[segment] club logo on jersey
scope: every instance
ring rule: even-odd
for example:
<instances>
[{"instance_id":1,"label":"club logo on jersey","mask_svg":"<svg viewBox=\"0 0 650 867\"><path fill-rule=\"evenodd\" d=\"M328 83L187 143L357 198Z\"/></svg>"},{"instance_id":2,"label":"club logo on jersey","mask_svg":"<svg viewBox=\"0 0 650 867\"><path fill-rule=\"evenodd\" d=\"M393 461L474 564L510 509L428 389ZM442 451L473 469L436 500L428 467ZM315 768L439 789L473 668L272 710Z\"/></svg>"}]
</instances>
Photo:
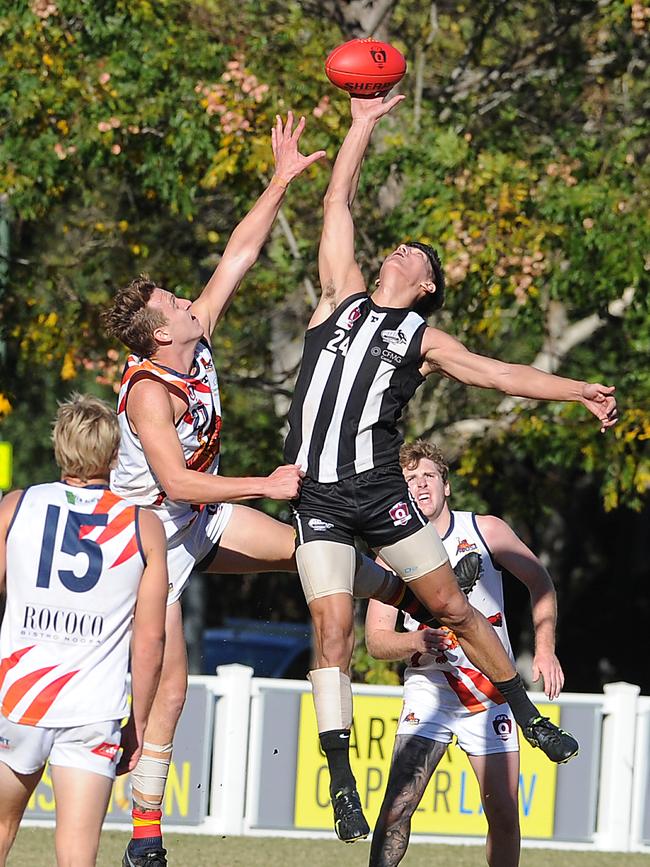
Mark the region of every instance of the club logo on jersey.
<instances>
[{"instance_id":1,"label":"club logo on jersey","mask_svg":"<svg viewBox=\"0 0 650 867\"><path fill-rule=\"evenodd\" d=\"M503 626L503 619L502 614L503 613L499 612L494 615L492 615L487 618L490 623L495 627L499 627Z\"/></svg>"},{"instance_id":2,"label":"club logo on jersey","mask_svg":"<svg viewBox=\"0 0 650 867\"><path fill-rule=\"evenodd\" d=\"M411 711L403 717L403 722L413 724L415 725L420 723L420 719L415 716L414 712Z\"/></svg>"},{"instance_id":3,"label":"club logo on jersey","mask_svg":"<svg viewBox=\"0 0 650 867\"><path fill-rule=\"evenodd\" d=\"M37 638L41 641L61 642L75 644L100 644L104 622L101 614L71 609L59 608L52 608L45 606L27 604L25 608L20 633L24 637Z\"/></svg>"},{"instance_id":4,"label":"club logo on jersey","mask_svg":"<svg viewBox=\"0 0 650 867\"><path fill-rule=\"evenodd\" d=\"M387 329L381 331L381 338L384 342L401 345L405 345L407 342L406 336L402 330L391 330Z\"/></svg>"},{"instance_id":5,"label":"club logo on jersey","mask_svg":"<svg viewBox=\"0 0 650 867\"><path fill-rule=\"evenodd\" d=\"M206 372L212 371L214 369L214 365L211 357L206 358L201 356L200 361L204 368Z\"/></svg>"},{"instance_id":6,"label":"club logo on jersey","mask_svg":"<svg viewBox=\"0 0 650 867\"><path fill-rule=\"evenodd\" d=\"M352 326L361 316L361 311L359 307L354 307L349 311L346 323L344 325L345 330L349 330Z\"/></svg>"},{"instance_id":7,"label":"club logo on jersey","mask_svg":"<svg viewBox=\"0 0 650 867\"><path fill-rule=\"evenodd\" d=\"M333 528L334 524L327 522L317 518L313 518L308 521L308 526L313 530L317 532L324 532Z\"/></svg>"},{"instance_id":8,"label":"club logo on jersey","mask_svg":"<svg viewBox=\"0 0 650 867\"><path fill-rule=\"evenodd\" d=\"M106 758L112 761L114 761L119 750L119 745L107 742L103 742L90 751L94 754Z\"/></svg>"},{"instance_id":9,"label":"club logo on jersey","mask_svg":"<svg viewBox=\"0 0 650 867\"><path fill-rule=\"evenodd\" d=\"M477 547L476 543L470 542L466 539L461 539L457 538L457 544L456 555L460 554L464 555L472 551L476 551L478 546Z\"/></svg>"},{"instance_id":10,"label":"club logo on jersey","mask_svg":"<svg viewBox=\"0 0 650 867\"><path fill-rule=\"evenodd\" d=\"M492 723L495 734L503 741L507 741L510 737L512 732L512 720L505 714L499 714L494 719Z\"/></svg>"},{"instance_id":11,"label":"club logo on jersey","mask_svg":"<svg viewBox=\"0 0 650 867\"><path fill-rule=\"evenodd\" d=\"M410 511L407 503L402 501L397 503L389 510L389 514L393 522L394 526L405 526L413 517Z\"/></svg>"},{"instance_id":12,"label":"club logo on jersey","mask_svg":"<svg viewBox=\"0 0 650 867\"><path fill-rule=\"evenodd\" d=\"M2 749L6 750L10 749L10 741L8 738L0 736L0 749Z\"/></svg>"}]
</instances>

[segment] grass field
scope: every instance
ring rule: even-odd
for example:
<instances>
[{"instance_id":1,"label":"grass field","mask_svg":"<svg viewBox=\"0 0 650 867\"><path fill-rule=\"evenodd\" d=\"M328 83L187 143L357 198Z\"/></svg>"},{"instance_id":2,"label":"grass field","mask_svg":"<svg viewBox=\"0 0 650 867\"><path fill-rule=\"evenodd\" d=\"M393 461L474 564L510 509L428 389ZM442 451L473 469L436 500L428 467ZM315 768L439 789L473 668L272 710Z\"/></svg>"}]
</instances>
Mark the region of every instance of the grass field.
<instances>
[{"instance_id":1,"label":"grass field","mask_svg":"<svg viewBox=\"0 0 650 867\"><path fill-rule=\"evenodd\" d=\"M193 835L170 834L165 838L171 867L252 867L259 864L270 867L366 867L370 848L364 842L349 847L335 841L270 838L224 838ZM533 849L524 849L520 867L650 867L650 855L582 852ZM408 867L485 867L483 847L416 844L411 846L402 864ZM29 828L21 830L8 861L8 867L55 867L53 833L50 829ZM128 835L117 832L107 832L103 834L98 863L99 867L119 867Z\"/></svg>"}]
</instances>

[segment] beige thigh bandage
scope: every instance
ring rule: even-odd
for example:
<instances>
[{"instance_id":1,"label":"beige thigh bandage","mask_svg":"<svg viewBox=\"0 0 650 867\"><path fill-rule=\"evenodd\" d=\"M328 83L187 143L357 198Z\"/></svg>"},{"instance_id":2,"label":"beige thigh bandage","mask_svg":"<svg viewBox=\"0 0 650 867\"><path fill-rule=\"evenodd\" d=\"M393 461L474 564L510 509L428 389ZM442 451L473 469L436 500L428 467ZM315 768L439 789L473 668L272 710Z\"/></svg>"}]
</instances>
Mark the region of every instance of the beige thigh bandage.
<instances>
[{"instance_id":1,"label":"beige thigh bandage","mask_svg":"<svg viewBox=\"0 0 650 867\"><path fill-rule=\"evenodd\" d=\"M158 745L152 744L145 741L140 759L131 774L132 797L135 804L145 809L158 809L162 803L172 752L173 744Z\"/></svg>"},{"instance_id":2,"label":"beige thigh bandage","mask_svg":"<svg viewBox=\"0 0 650 867\"><path fill-rule=\"evenodd\" d=\"M313 697L319 734L323 732L342 729L347 730L351 729L352 721L352 695L350 678L341 672L337 666L310 671L308 677L312 685Z\"/></svg>"},{"instance_id":3,"label":"beige thigh bandage","mask_svg":"<svg viewBox=\"0 0 650 867\"><path fill-rule=\"evenodd\" d=\"M378 555L387 563L390 568L406 582L414 580L440 567L449 559L439 535L431 523L426 525L411 536L396 543L376 549Z\"/></svg>"},{"instance_id":4,"label":"beige thigh bandage","mask_svg":"<svg viewBox=\"0 0 650 867\"><path fill-rule=\"evenodd\" d=\"M308 604L315 599L339 593L352 595L356 565L356 553L353 546L326 540L305 542L296 549L296 562L305 597Z\"/></svg>"}]
</instances>

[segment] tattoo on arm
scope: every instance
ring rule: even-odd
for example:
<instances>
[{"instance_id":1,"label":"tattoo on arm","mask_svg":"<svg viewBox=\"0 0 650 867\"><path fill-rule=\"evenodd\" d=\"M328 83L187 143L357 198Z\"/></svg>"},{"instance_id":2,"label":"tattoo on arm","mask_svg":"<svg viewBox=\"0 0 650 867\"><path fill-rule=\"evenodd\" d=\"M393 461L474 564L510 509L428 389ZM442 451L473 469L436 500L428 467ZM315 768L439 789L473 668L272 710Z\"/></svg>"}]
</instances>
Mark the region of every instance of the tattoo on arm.
<instances>
[{"instance_id":1,"label":"tattoo on arm","mask_svg":"<svg viewBox=\"0 0 650 867\"><path fill-rule=\"evenodd\" d=\"M373 835L369 867L396 867L404 857L410 836L411 819L421 800L431 777L447 749L447 745L418 736L398 735L396 739L386 791L376 826Z\"/></svg>"}]
</instances>

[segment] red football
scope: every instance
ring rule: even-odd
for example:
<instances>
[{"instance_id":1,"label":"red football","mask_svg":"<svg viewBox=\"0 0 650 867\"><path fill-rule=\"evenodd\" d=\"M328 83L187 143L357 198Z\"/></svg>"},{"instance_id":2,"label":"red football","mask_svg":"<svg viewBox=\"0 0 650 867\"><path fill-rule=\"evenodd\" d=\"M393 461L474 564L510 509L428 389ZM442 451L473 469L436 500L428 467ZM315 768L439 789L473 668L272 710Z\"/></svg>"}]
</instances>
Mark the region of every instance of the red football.
<instances>
[{"instance_id":1,"label":"red football","mask_svg":"<svg viewBox=\"0 0 650 867\"><path fill-rule=\"evenodd\" d=\"M331 82L355 97L374 97L386 94L404 76L407 67L405 58L397 49L387 43L370 38L354 39L336 47L326 59L325 68L326 73Z\"/></svg>"}]
</instances>

